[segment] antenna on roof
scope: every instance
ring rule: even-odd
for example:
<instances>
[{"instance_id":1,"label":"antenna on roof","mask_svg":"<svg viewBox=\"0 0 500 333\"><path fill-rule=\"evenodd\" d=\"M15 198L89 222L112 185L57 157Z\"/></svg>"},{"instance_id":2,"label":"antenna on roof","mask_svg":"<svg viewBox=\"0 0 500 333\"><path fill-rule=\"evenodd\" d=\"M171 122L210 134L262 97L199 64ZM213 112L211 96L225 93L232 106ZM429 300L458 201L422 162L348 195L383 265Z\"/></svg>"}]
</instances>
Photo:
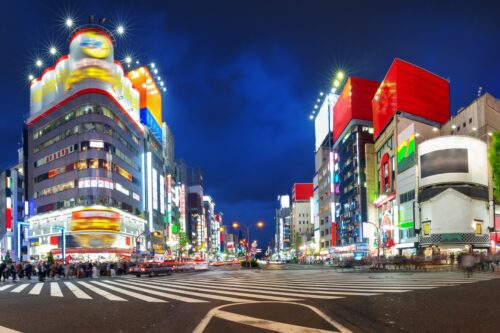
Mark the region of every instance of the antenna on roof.
<instances>
[{"instance_id":1,"label":"antenna on roof","mask_svg":"<svg viewBox=\"0 0 500 333\"><path fill-rule=\"evenodd\" d=\"M478 89L478 97L480 97L482 93L483 88L481 85Z\"/></svg>"}]
</instances>

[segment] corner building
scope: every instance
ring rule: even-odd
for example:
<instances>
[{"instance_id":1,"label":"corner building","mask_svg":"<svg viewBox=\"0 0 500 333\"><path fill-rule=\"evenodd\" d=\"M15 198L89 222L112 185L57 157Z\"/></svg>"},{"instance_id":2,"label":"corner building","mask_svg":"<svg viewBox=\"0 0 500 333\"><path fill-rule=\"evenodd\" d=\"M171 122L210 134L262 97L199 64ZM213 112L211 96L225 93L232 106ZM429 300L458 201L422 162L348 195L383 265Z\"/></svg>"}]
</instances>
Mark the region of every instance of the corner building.
<instances>
[{"instance_id":1,"label":"corner building","mask_svg":"<svg viewBox=\"0 0 500 333\"><path fill-rule=\"evenodd\" d=\"M50 250L56 257L60 255L65 244L66 254L76 259L90 259L115 258L121 255L130 255L134 249L145 248L146 212L146 188L144 172L145 127L141 123L141 116L139 108L139 91L134 88L130 79L126 76L120 63L114 59L114 41L111 35L101 27L93 26L77 30L71 37L68 55L61 57L54 66L46 69L40 78L33 80L31 84L30 114L26 122L25 168L28 172L27 183L27 196L31 237L31 255L42 259ZM151 183L148 192L154 190ZM64 227L65 238L61 235Z\"/></svg>"},{"instance_id":2,"label":"corner building","mask_svg":"<svg viewBox=\"0 0 500 333\"><path fill-rule=\"evenodd\" d=\"M418 155L418 144L423 141L438 136L441 126L450 119L449 82L431 72L399 59L395 59L372 100L374 140L377 182L377 196L373 203L375 209L369 217L379 229L374 231L368 224L365 232L370 241L370 248L375 255L379 245L386 256L399 254L409 256L417 253L419 242L418 234L421 228L419 217L416 156ZM381 244L377 245L377 231L380 236Z\"/></svg>"}]
</instances>

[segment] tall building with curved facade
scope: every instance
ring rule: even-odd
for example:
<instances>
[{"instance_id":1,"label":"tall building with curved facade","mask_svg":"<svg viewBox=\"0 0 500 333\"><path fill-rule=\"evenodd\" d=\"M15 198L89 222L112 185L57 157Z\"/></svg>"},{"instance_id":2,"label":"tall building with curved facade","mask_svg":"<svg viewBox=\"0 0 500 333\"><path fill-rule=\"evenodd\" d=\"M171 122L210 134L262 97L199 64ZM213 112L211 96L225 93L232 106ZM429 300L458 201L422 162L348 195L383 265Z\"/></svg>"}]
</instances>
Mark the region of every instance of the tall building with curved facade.
<instances>
[{"instance_id":1,"label":"tall building with curved facade","mask_svg":"<svg viewBox=\"0 0 500 333\"><path fill-rule=\"evenodd\" d=\"M155 129L144 124L148 109L141 106L141 94L153 95L161 92L150 79L136 90L129 74L124 73L122 65L114 59L114 38L101 26L88 26L77 30L71 36L68 55L62 56L53 67L47 68L40 77L31 82L30 114L26 121L25 140L25 167L28 172L27 189L30 229L30 255L43 257L50 251L60 256L63 246L72 258L96 259L130 255L136 248L145 248L146 237L155 227L154 216L161 222L160 210L162 197L160 196L161 178L151 167L151 152L146 151L162 140L154 138ZM148 69L136 70L135 76L149 75ZM159 212L154 214L148 212L154 207ZM160 101L160 125L161 121L161 96ZM153 206L153 196L156 202Z\"/></svg>"}]
</instances>

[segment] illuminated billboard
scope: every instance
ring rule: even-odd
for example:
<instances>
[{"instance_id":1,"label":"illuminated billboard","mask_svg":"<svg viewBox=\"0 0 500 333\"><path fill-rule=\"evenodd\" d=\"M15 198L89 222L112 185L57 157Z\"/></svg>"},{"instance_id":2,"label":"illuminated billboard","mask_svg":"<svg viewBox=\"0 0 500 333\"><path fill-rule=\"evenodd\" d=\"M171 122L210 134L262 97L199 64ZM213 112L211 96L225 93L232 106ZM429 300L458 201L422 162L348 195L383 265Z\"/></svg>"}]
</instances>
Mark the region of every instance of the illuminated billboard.
<instances>
[{"instance_id":1,"label":"illuminated billboard","mask_svg":"<svg viewBox=\"0 0 500 333\"><path fill-rule=\"evenodd\" d=\"M398 174L414 166L415 162L415 138L414 123L411 123L410 125L398 134L397 160L398 166Z\"/></svg>"},{"instance_id":2,"label":"illuminated billboard","mask_svg":"<svg viewBox=\"0 0 500 333\"><path fill-rule=\"evenodd\" d=\"M162 130L161 126L162 122L162 103L160 91L147 67L144 66L128 73L127 75L130 79L134 88L139 92L140 108L140 116L141 122L149 127L158 139L162 139Z\"/></svg>"},{"instance_id":3,"label":"illuminated billboard","mask_svg":"<svg viewBox=\"0 0 500 333\"><path fill-rule=\"evenodd\" d=\"M297 183L293 185L292 196L294 202L299 201L309 201L311 197L312 198L314 194L313 185L312 183Z\"/></svg>"},{"instance_id":4,"label":"illuminated billboard","mask_svg":"<svg viewBox=\"0 0 500 333\"><path fill-rule=\"evenodd\" d=\"M479 139L462 136L443 136L423 141L418 148L418 153L420 176L419 187L445 183L466 183L488 186L487 163L487 153L486 144Z\"/></svg>"},{"instance_id":5,"label":"illuminated billboard","mask_svg":"<svg viewBox=\"0 0 500 333\"><path fill-rule=\"evenodd\" d=\"M349 124L351 120L355 119L368 121L371 122L373 117L371 101L379 85L379 82L353 77L349 77L334 107L333 114L333 130L334 140L337 141Z\"/></svg>"},{"instance_id":6,"label":"illuminated billboard","mask_svg":"<svg viewBox=\"0 0 500 333\"><path fill-rule=\"evenodd\" d=\"M376 139L397 112L407 113L429 121L434 123L443 124L449 120L450 114L449 85L448 81L438 76L419 67L399 59L395 59L392 64L383 81L378 88L372 101L373 113L374 138Z\"/></svg>"},{"instance_id":7,"label":"illuminated billboard","mask_svg":"<svg viewBox=\"0 0 500 333\"><path fill-rule=\"evenodd\" d=\"M104 94L109 97L122 108L125 113L135 122L139 122L139 92L132 88L132 83L124 74L121 64L114 59L113 41L105 31L98 28L86 28L75 31L70 42L70 53L59 58L52 67L47 68L40 77L32 80L30 87L30 116L27 123L29 125L39 120L66 102L84 92Z\"/></svg>"},{"instance_id":8,"label":"illuminated billboard","mask_svg":"<svg viewBox=\"0 0 500 333\"><path fill-rule=\"evenodd\" d=\"M115 233L120 231L120 214L110 209L83 209L72 212L72 219L70 231L75 232L102 231Z\"/></svg>"},{"instance_id":9,"label":"illuminated billboard","mask_svg":"<svg viewBox=\"0 0 500 333\"><path fill-rule=\"evenodd\" d=\"M335 94L328 94L324 100L315 119L315 147L317 151L326 138L331 132L331 126L332 112L333 108L339 97L339 95Z\"/></svg>"}]
</instances>

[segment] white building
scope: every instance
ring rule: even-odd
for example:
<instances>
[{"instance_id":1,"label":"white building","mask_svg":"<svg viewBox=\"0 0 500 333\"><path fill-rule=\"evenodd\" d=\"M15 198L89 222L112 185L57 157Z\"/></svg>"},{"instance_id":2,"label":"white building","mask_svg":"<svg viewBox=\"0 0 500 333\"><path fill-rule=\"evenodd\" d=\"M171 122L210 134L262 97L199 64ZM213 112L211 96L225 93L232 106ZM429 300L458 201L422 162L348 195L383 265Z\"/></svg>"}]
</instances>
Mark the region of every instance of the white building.
<instances>
[{"instance_id":1,"label":"white building","mask_svg":"<svg viewBox=\"0 0 500 333\"><path fill-rule=\"evenodd\" d=\"M487 252L489 245L489 227L493 227L490 217L493 207L488 195L487 153L486 144L478 139L464 136L453 135L435 138L423 142L419 145L418 156L418 183L419 189L418 202L420 219L420 245L424 250L426 257L438 253L447 253L468 251Z\"/></svg>"}]
</instances>

